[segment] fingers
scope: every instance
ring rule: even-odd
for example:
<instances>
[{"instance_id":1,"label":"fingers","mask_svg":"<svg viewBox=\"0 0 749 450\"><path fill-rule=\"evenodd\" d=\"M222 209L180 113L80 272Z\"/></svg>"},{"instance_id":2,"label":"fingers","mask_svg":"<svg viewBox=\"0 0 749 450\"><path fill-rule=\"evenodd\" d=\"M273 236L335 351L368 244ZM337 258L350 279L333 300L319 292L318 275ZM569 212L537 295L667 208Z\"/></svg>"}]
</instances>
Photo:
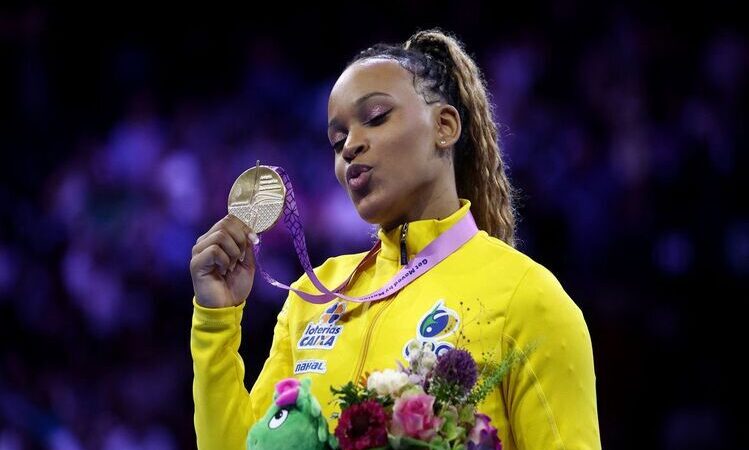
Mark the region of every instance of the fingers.
<instances>
[{"instance_id":1,"label":"fingers","mask_svg":"<svg viewBox=\"0 0 749 450\"><path fill-rule=\"evenodd\" d=\"M209 273L216 269L220 274L224 276L230 271L231 263L231 259L222 248L219 244L212 244L192 258L191 264L196 268L197 272L202 273Z\"/></svg>"},{"instance_id":2,"label":"fingers","mask_svg":"<svg viewBox=\"0 0 749 450\"><path fill-rule=\"evenodd\" d=\"M252 231L249 226L248 226L234 215L229 214L217 222L203 235L197 239L196 243L199 243L208 237L216 231L220 229L226 229L234 238L240 246L246 246L245 236Z\"/></svg>"},{"instance_id":3,"label":"fingers","mask_svg":"<svg viewBox=\"0 0 749 450\"><path fill-rule=\"evenodd\" d=\"M232 234L227 229L219 229L198 243L196 243L192 250L193 256L198 254L207 248L213 245L217 245L232 259L237 259L241 257L243 251L246 246L247 238L241 238L244 242L237 242Z\"/></svg>"},{"instance_id":4,"label":"fingers","mask_svg":"<svg viewBox=\"0 0 749 450\"><path fill-rule=\"evenodd\" d=\"M197 263L202 264L215 265L219 268L219 272L223 275L234 270L237 263L243 264L247 256L247 248L251 251L250 242L257 244L259 240L256 234L245 224L233 215L228 215L219 221L207 232L198 239L192 250L193 259L198 259ZM196 258L205 251L213 259ZM205 270L206 266L200 265L201 269Z\"/></svg>"}]
</instances>

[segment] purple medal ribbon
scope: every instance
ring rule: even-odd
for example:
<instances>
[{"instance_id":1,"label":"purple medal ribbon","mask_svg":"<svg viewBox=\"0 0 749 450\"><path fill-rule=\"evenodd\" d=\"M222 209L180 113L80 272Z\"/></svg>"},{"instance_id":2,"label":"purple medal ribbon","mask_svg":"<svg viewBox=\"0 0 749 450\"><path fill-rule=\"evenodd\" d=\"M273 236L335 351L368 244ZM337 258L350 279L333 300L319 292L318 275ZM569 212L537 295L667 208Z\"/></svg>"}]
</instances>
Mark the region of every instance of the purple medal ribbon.
<instances>
[{"instance_id":1,"label":"purple medal ribbon","mask_svg":"<svg viewBox=\"0 0 749 450\"><path fill-rule=\"evenodd\" d=\"M322 294L311 294L291 287L277 281L261 268L259 261L260 243L253 247L256 265L267 282L275 287L293 291L309 303L323 304L337 298L360 303L378 300L389 296L403 288L425 273L459 248L479 231L469 209L465 216L435 239L420 252L380 289L362 297L351 297L340 293L348 284L356 272L380 250L381 242L377 242L345 281L333 291L328 290L320 281L314 272L309 259L304 232L296 205L293 188L287 173L281 167L269 166L279 174L287 190L283 211L286 228L292 234L294 246L303 267L311 282Z\"/></svg>"}]
</instances>

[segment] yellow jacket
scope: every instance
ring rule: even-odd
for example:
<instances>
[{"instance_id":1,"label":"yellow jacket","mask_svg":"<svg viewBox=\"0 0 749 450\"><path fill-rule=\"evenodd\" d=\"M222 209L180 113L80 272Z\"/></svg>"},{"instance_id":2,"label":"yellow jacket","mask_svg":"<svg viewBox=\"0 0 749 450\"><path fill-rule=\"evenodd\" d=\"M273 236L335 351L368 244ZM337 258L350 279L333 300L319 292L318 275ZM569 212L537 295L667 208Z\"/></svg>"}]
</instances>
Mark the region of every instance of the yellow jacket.
<instances>
[{"instance_id":1,"label":"yellow jacket","mask_svg":"<svg viewBox=\"0 0 749 450\"><path fill-rule=\"evenodd\" d=\"M594 367L590 336L583 315L556 279L546 268L512 247L481 230L462 247L412 283L386 299L366 304L334 301L324 305L309 304L290 291L278 316L269 355L250 393L244 387L244 364L238 352L241 338L240 324L245 303L228 308L204 308L193 299L191 346L194 373L193 392L195 407L194 421L199 449L244 449L247 431L268 409L276 382L290 376L312 378L312 388L328 419L337 408L329 388L357 379L364 373L396 367L396 359L405 364L404 347L414 338L437 349L456 346L468 349L480 363L485 352L493 352L495 360L503 357L510 348L537 342L525 365L516 367L479 407L496 427L504 449L600 449ZM388 232L378 231L382 246L375 262L355 276L345 294L359 297L378 289L400 269L401 231L401 225ZM441 220L429 219L410 222L405 241L409 261L419 251L468 212L471 202L460 198L461 209ZM366 252L329 258L314 270L320 280L331 289L342 283L364 256ZM305 273L291 285L306 292L318 293ZM330 420L331 432L337 422Z\"/></svg>"}]
</instances>

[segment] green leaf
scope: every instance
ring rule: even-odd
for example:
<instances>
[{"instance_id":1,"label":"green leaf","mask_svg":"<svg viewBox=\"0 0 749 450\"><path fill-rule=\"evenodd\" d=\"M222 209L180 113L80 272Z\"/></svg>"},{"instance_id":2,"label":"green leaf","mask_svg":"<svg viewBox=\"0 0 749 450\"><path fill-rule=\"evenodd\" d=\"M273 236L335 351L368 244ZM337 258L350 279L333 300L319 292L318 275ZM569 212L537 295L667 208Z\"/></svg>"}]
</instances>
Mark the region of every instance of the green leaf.
<instances>
[{"instance_id":1,"label":"green leaf","mask_svg":"<svg viewBox=\"0 0 749 450\"><path fill-rule=\"evenodd\" d=\"M466 403L459 411L459 416L458 421L462 423L475 424L475 418L476 410L474 405L470 403Z\"/></svg>"},{"instance_id":2,"label":"green leaf","mask_svg":"<svg viewBox=\"0 0 749 450\"><path fill-rule=\"evenodd\" d=\"M459 425L458 420L459 418L457 410L454 406L449 406L440 413L440 416L444 421L440 430L440 434L448 441L453 441L460 438L459 437L465 434L465 430Z\"/></svg>"},{"instance_id":3,"label":"green leaf","mask_svg":"<svg viewBox=\"0 0 749 450\"><path fill-rule=\"evenodd\" d=\"M400 449L401 447L401 436L396 436L389 433L388 434L388 440L391 447L395 449Z\"/></svg>"},{"instance_id":4,"label":"green leaf","mask_svg":"<svg viewBox=\"0 0 749 450\"><path fill-rule=\"evenodd\" d=\"M445 446L446 443L433 444L420 440L412 438L406 436L402 436L400 441L416 448L426 448L436 450L447 450L450 448L447 446Z\"/></svg>"},{"instance_id":5,"label":"green leaf","mask_svg":"<svg viewBox=\"0 0 749 450\"><path fill-rule=\"evenodd\" d=\"M357 404L376 397L376 393L365 388L350 381L338 389L331 386L330 388L335 397L338 397L339 406L343 410L354 404Z\"/></svg>"}]
</instances>

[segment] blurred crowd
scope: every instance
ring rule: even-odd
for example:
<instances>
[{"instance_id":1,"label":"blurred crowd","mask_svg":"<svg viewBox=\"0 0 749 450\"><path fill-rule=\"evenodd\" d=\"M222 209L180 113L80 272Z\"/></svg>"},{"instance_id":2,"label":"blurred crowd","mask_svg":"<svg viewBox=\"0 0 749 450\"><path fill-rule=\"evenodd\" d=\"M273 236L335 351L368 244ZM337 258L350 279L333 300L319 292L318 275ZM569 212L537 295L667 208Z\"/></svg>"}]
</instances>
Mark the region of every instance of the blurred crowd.
<instances>
[{"instance_id":1,"label":"blurred crowd","mask_svg":"<svg viewBox=\"0 0 749 450\"><path fill-rule=\"evenodd\" d=\"M318 58L329 63L311 77L280 43L250 35L235 47L232 82L199 97L178 91L166 101L151 83L161 55L158 46L121 44L108 49L98 77L120 80L121 107L100 104L94 126L65 129L34 121L69 120L56 104L68 86L49 70L53 58L39 42L54 36L55 10L33 9L1 16L0 36L11 57L2 65L13 117L3 129L4 181L0 188L3 216L0 239L0 450L37 449L194 449L189 342L192 290L188 266L193 242L226 213L227 195L234 179L257 161L284 167L292 178L313 266L336 254L364 251L371 245L370 226L361 220L333 175L333 153L325 135L327 95L343 65L357 48ZM602 440L605 448L648 447L670 449L731 447L735 419L729 411L739 404L730 388L732 368L723 356L741 323L734 311L745 298L749 261L749 203L739 194L747 189L747 137L745 122L749 52L746 36L732 27L709 22L696 29L618 7L591 24L592 17L561 12L512 34L494 33L488 25L473 31L453 25L485 72L500 127L502 147L517 194L519 249L551 269L584 312L593 339ZM245 315L242 352L247 368L248 389L267 354L275 316L286 294L257 277ZM278 279L290 283L303 272L281 223L263 236L262 266ZM47 131L30 145L19 138L37 127ZM388 40L405 39L414 28L401 24L402 33ZM361 43L368 46L381 38L375 34Z\"/></svg>"}]
</instances>

